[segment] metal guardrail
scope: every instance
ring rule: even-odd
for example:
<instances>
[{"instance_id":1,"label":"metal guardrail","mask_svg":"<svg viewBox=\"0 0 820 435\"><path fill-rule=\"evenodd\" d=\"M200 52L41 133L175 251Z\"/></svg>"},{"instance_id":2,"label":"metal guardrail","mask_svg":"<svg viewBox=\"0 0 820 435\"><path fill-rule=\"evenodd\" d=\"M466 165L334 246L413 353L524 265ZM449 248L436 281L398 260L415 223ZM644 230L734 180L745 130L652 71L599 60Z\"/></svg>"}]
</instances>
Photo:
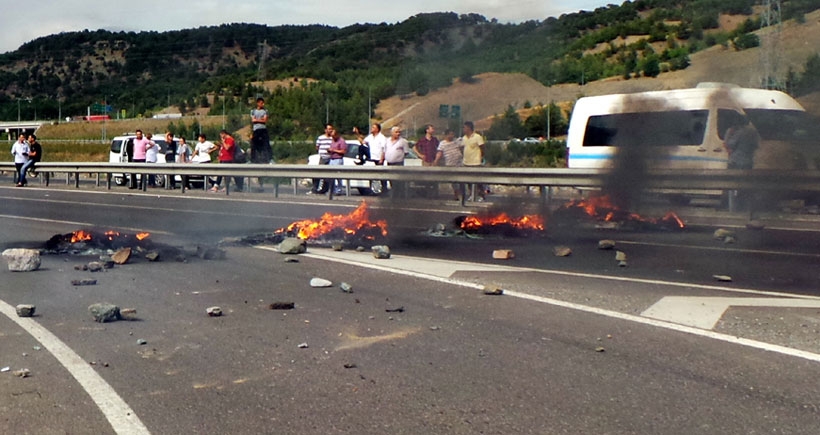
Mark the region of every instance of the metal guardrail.
<instances>
[{"instance_id":1,"label":"metal guardrail","mask_svg":"<svg viewBox=\"0 0 820 435\"><path fill-rule=\"evenodd\" d=\"M632 173L620 175L619 171L602 169L461 167L346 166L267 164L179 164L38 162L36 167L39 172L78 174L84 173L105 175L110 188L112 174L133 173L141 174L202 176L304 178L328 178L358 180L387 180L399 182L480 183L484 184L599 188L618 178L647 189L692 190L725 190L748 189L763 191L820 191L820 171L744 170L651 170L642 175ZM4 162L0 164L0 171L14 171L14 163ZM79 188L79 177L75 177L75 184Z\"/></svg>"}]
</instances>

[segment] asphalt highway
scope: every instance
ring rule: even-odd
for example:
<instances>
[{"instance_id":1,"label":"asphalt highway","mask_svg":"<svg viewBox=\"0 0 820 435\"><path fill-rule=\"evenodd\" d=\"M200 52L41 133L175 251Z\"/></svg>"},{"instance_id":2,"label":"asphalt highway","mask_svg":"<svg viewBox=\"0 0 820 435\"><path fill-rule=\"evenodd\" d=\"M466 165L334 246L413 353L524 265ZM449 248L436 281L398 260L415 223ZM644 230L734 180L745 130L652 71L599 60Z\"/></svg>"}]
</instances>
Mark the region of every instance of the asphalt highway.
<instances>
[{"instance_id":1,"label":"asphalt highway","mask_svg":"<svg viewBox=\"0 0 820 435\"><path fill-rule=\"evenodd\" d=\"M40 271L0 273L0 366L11 370L0 373L0 433L62 434L67 433L407 433L681 433L820 433L820 391L812 380L820 374L819 234L811 216L765 215L765 229L745 229L743 217L702 208L680 210L688 226L684 230L600 225L549 216L545 232L468 237L427 231L468 213L538 210L537 199L494 200L463 208L449 201L368 199L372 219L387 220L392 257L383 261L348 247L341 252L310 242L306 254L286 257L269 245L225 247L225 259L207 260L196 256L197 247L211 246L224 239L270 232L297 220L353 211L362 199L240 193L229 195L156 191L135 194L126 189L0 188L0 249L23 247L41 248L50 237L83 228L151 233L151 241L184 253L184 263L169 255L153 263L136 253L128 263L97 274L74 268L97 258L93 255L43 255ZM97 301L137 309L136 319L96 324L86 308ZM614 251L597 248L601 239L611 239L627 256L628 266L619 268ZM28 320L14 315L15 304L36 304L38 316ZM735 231L733 244L712 237L717 227ZM308 282L316 276L334 282L330 288L311 288ZM514 259L493 260L493 250L514 250ZM97 285L73 286L72 279L97 278ZM293 310L270 310L275 302L294 302ZM209 318L204 309L219 305L225 315ZM504 296L484 295L484 288L502 287ZM558 245L573 250L566 258L553 254ZM12 374L23 367L32 374L24 379ZM353 293L342 292L340 282L351 284Z\"/></svg>"}]
</instances>

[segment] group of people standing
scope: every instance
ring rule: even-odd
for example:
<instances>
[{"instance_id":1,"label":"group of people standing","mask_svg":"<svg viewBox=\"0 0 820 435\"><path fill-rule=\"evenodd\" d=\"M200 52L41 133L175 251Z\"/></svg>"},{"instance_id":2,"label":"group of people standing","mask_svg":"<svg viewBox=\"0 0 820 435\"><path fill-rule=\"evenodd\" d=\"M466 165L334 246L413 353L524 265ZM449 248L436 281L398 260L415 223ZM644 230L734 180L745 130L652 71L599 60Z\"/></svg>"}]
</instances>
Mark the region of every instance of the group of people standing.
<instances>
[{"instance_id":1,"label":"group of people standing","mask_svg":"<svg viewBox=\"0 0 820 435\"><path fill-rule=\"evenodd\" d=\"M425 125L425 135L416 142L412 149L421 158L423 166L484 166L484 138L475 132L474 122L466 121L463 125L463 136L456 138L453 129L447 129L441 141L435 135L435 127L431 124ZM400 166L405 165L405 156L410 150L409 142L402 136L402 128L397 126L391 127L389 138L383 134L381 124L373 123L367 136L362 135L355 126L353 132L360 143L357 164L363 164L369 161L377 165ZM335 126L329 123L325 125L325 132L317 138L315 145L322 165L341 165L348 146ZM465 186L460 183L452 183L454 199L461 200L465 194ZM476 185L477 201L483 201L487 192L486 186ZM321 180L315 179L310 194L322 193ZM335 194L342 194L342 180L336 180L331 183ZM382 181L382 191L387 191L387 182Z\"/></svg>"},{"instance_id":2,"label":"group of people standing","mask_svg":"<svg viewBox=\"0 0 820 435\"><path fill-rule=\"evenodd\" d=\"M17 187L23 187L27 185L27 171L32 176L38 176L34 170L34 165L42 159L42 148L37 140L36 135L32 133L27 136L24 134L20 134L17 141L12 145L11 152L13 156L15 165L15 174L14 181Z\"/></svg>"}]
</instances>

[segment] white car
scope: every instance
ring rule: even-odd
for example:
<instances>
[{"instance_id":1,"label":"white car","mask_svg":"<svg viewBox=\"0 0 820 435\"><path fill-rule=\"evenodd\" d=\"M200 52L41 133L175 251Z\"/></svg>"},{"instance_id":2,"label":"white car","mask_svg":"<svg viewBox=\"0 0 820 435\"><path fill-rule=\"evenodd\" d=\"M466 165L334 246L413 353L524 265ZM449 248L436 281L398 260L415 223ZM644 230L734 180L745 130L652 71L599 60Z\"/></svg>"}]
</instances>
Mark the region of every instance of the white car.
<instances>
[{"instance_id":1,"label":"white car","mask_svg":"<svg viewBox=\"0 0 820 435\"><path fill-rule=\"evenodd\" d=\"M111 143L109 157L109 163L128 163L127 149L132 143L136 136L135 134L126 134L126 135L114 137ZM157 159L157 163L166 163L165 159L165 155L168 145L165 141L165 134L153 134L152 140L159 146ZM115 184L121 186L127 184L129 180L129 174L115 173L113 176ZM190 177L189 182L193 185L200 185L203 181L203 177ZM156 182L158 186L164 186L165 176L156 176ZM180 184L182 180L179 175L175 175L175 181ZM141 174L136 174L139 181ZM174 159L176 162L176 153Z\"/></svg>"},{"instance_id":2,"label":"white car","mask_svg":"<svg viewBox=\"0 0 820 435\"><path fill-rule=\"evenodd\" d=\"M345 180L345 186L348 182L351 189L357 189L361 195L379 195L383 193L382 182L379 180ZM343 160L345 166L356 166L360 145L358 141L354 140L346 140L348 148ZM422 166L422 161L411 148L405 157L405 166ZM308 165L319 165L319 154L311 154L308 159ZM328 189L324 185L324 180L320 180L319 192L323 192ZM375 166L375 163L371 161L365 161L364 166Z\"/></svg>"}]
</instances>

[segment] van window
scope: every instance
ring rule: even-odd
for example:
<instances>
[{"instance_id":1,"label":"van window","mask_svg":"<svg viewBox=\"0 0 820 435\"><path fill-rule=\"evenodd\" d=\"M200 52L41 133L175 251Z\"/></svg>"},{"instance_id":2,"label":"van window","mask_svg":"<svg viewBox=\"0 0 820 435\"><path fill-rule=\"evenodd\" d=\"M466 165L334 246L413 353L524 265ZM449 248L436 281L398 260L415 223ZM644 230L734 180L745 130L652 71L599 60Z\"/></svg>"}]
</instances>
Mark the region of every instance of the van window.
<instances>
[{"instance_id":1,"label":"van window","mask_svg":"<svg viewBox=\"0 0 820 435\"><path fill-rule=\"evenodd\" d=\"M717 125L719 138L724 140L726 131L733 126L745 124L745 116L732 109L718 109Z\"/></svg>"},{"instance_id":2,"label":"van window","mask_svg":"<svg viewBox=\"0 0 820 435\"><path fill-rule=\"evenodd\" d=\"M685 110L654 112L644 112L609 114L589 117L585 132L583 146L666 146L701 145L703 142L708 114L708 110Z\"/></svg>"},{"instance_id":3,"label":"van window","mask_svg":"<svg viewBox=\"0 0 820 435\"><path fill-rule=\"evenodd\" d=\"M758 131L761 139L783 141L797 142L816 141L820 134L820 129L817 125L817 119L812 119L811 115L805 112L797 110L744 109L749 119Z\"/></svg>"},{"instance_id":4,"label":"van window","mask_svg":"<svg viewBox=\"0 0 820 435\"><path fill-rule=\"evenodd\" d=\"M111 149L110 149L112 153L118 154L121 152L123 143L125 141L121 140L113 140L111 145Z\"/></svg>"}]
</instances>

